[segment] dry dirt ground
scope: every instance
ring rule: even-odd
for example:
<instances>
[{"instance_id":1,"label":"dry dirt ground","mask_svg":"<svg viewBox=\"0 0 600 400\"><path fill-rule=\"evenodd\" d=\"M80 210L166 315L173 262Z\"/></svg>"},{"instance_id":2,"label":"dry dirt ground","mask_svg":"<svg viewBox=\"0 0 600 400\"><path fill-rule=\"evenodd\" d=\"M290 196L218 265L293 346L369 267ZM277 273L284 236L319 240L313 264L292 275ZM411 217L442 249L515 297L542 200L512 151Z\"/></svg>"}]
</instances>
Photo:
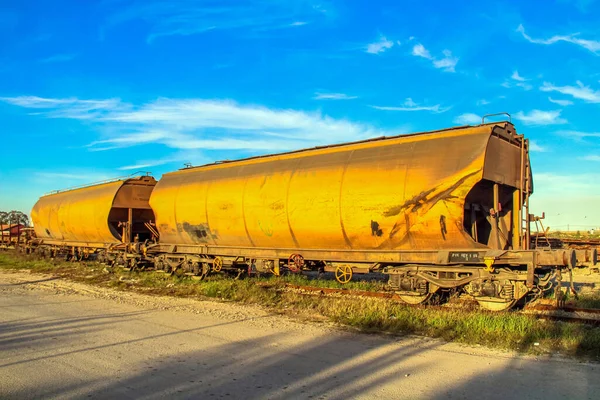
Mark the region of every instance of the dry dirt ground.
<instances>
[{"instance_id":1,"label":"dry dirt ground","mask_svg":"<svg viewBox=\"0 0 600 400\"><path fill-rule=\"evenodd\" d=\"M101 398L292 399L342 399L353 398L376 399L514 399L600 399L600 365L554 358L540 359L480 348L473 348L416 337L391 337L351 333L327 324L304 323L280 316L271 315L257 307L126 293L69 282L47 275L0 271L0 398Z\"/></svg>"}]
</instances>

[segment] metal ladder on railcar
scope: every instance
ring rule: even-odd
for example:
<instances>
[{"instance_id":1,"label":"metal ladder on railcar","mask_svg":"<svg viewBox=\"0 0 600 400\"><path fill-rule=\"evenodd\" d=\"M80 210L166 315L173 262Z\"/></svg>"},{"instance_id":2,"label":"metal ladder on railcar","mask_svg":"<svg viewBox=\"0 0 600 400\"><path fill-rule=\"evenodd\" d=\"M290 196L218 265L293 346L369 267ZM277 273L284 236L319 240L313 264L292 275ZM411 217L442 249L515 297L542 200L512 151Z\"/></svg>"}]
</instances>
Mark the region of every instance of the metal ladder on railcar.
<instances>
[{"instance_id":1,"label":"metal ladder on railcar","mask_svg":"<svg viewBox=\"0 0 600 400\"><path fill-rule=\"evenodd\" d=\"M522 202L520 210L521 210L519 231L521 246L522 249L526 250L530 248L530 242L531 238L530 233L530 227L531 217L529 211L529 197L531 186L530 178L531 174L531 168L528 154L529 146L529 140L523 138L521 144L521 174L520 201Z\"/></svg>"}]
</instances>

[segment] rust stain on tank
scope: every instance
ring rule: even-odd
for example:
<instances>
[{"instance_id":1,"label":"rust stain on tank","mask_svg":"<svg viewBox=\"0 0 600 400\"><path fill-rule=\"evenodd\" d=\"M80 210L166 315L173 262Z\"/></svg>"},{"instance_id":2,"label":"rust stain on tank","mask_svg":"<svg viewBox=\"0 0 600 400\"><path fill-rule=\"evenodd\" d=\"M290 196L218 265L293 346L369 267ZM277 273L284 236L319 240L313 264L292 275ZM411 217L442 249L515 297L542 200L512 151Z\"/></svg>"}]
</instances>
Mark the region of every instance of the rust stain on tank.
<instances>
[{"instance_id":1,"label":"rust stain on tank","mask_svg":"<svg viewBox=\"0 0 600 400\"><path fill-rule=\"evenodd\" d=\"M187 222L182 223L177 225L178 230L186 232L190 237L202 243L218 239L218 235L216 232L212 232L207 224L191 224Z\"/></svg>"},{"instance_id":2,"label":"rust stain on tank","mask_svg":"<svg viewBox=\"0 0 600 400\"><path fill-rule=\"evenodd\" d=\"M441 191L429 199L427 197L431 194L436 192L440 187L434 187L434 188L420 193L404 203L403 205L393 207L383 213L384 217L389 217L397 215L409 208L411 212L416 212L425 206L425 212L432 208L435 204L441 200L449 200L455 198L452 194L456 189L463 185L466 180L475 175L481 173L481 170L478 170L461 177L458 181L449 187Z\"/></svg>"},{"instance_id":3,"label":"rust stain on tank","mask_svg":"<svg viewBox=\"0 0 600 400\"><path fill-rule=\"evenodd\" d=\"M270 208L275 211L280 211L285 209L285 205L283 201L278 201L270 204Z\"/></svg>"}]
</instances>

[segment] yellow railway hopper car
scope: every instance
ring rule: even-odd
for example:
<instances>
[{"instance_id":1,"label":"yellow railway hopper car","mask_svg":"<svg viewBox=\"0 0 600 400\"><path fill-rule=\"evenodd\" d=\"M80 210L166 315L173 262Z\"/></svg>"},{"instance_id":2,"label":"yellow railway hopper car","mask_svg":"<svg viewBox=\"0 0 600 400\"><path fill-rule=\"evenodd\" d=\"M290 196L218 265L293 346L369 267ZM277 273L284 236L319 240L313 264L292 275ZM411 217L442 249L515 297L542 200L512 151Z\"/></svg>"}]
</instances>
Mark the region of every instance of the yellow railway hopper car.
<instances>
[{"instance_id":1,"label":"yellow railway hopper car","mask_svg":"<svg viewBox=\"0 0 600 400\"><path fill-rule=\"evenodd\" d=\"M529 224L528 199L532 190L527 141L509 121L369 140L187 168L163 175L153 191L150 199L161 241L154 249L157 269L181 268L193 272L234 268L276 272L283 266L293 271L308 268L319 268L334 271L339 282L348 282L353 273L379 270L390 275L390 285L409 303L419 303L427 300L438 290L465 289L485 307L496 310L508 308L527 294L537 294L548 284L553 267L574 264L574 252L566 250L529 250Z\"/></svg>"},{"instance_id":2,"label":"yellow railway hopper car","mask_svg":"<svg viewBox=\"0 0 600 400\"><path fill-rule=\"evenodd\" d=\"M64 254L69 258L87 258L88 255L98 253L101 258L110 257L110 249L126 249L128 245L152 239L153 226L149 223L155 219L149 204L150 195L156 183L152 176L141 176L136 178L120 179L52 193L41 197L32 209L31 216L36 235L35 246L44 255Z\"/></svg>"}]
</instances>

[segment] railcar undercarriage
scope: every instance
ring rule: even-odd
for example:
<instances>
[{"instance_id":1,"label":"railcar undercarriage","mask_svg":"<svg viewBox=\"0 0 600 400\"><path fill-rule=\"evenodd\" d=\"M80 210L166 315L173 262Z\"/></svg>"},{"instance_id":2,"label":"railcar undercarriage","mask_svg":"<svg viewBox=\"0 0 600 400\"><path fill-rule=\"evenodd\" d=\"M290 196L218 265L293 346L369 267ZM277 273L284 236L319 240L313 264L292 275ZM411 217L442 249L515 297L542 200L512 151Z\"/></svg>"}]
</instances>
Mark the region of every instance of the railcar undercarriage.
<instances>
[{"instance_id":1,"label":"railcar undercarriage","mask_svg":"<svg viewBox=\"0 0 600 400\"><path fill-rule=\"evenodd\" d=\"M169 274L185 275L203 279L211 273L224 273L236 278L266 274L278 275L308 271L333 272L337 282L348 283L355 274L377 272L388 276L388 288L409 304L422 304L428 302L435 294L444 292L465 293L473 297L483 309L500 311L512 308L521 300L532 300L553 288L553 280L560 280L563 271L568 271L577 265L576 252L572 250L487 251L463 251L373 252L337 251L335 260L326 258L325 250L306 250L301 253L290 249L248 249L199 246L181 246L150 243L93 244L49 243L35 239L25 246L25 252L48 258L61 258L68 261L97 261L110 267L120 266L130 270L152 270Z\"/></svg>"}]
</instances>

